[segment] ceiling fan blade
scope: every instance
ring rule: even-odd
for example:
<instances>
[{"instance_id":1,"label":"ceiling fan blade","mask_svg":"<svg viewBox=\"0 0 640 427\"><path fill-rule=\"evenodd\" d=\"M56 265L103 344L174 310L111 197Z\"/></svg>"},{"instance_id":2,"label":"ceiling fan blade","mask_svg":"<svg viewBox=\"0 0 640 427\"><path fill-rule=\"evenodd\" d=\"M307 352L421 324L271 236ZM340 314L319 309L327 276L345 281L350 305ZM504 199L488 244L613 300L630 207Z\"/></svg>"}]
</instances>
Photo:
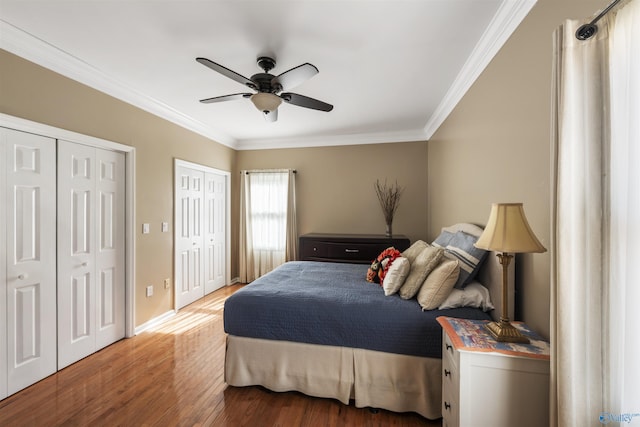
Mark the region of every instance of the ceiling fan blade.
<instances>
[{"instance_id":1,"label":"ceiling fan blade","mask_svg":"<svg viewBox=\"0 0 640 427\"><path fill-rule=\"evenodd\" d=\"M333 105L323 102L313 98L308 97L294 93L282 93L280 96L285 102L302 107L317 110L328 112L333 109Z\"/></svg>"},{"instance_id":2,"label":"ceiling fan blade","mask_svg":"<svg viewBox=\"0 0 640 427\"><path fill-rule=\"evenodd\" d=\"M229 69L206 58L198 57L196 61L221 74L237 82L253 89L257 89L255 83L249 79Z\"/></svg>"},{"instance_id":3,"label":"ceiling fan blade","mask_svg":"<svg viewBox=\"0 0 640 427\"><path fill-rule=\"evenodd\" d=\"M279 87L279 90L289 90L295 87L314 76L319 72L315 66L309 63L305 63L282 73L271 80L272 86Z\"/></svg>"},{"instance_id":4,"label":"ceiling fan blade","mask_svg":"<svg viewBox=\"0 0 640 427\"><path fill-rule=\"evenodd\" d=\"M267 111L263 112L263 115L265 119L265 121L270 122L276 122L278 117L278 111L277 109L272 111Z\"/></svg>"},{"instance_id":5,"label":"ceiling fan blade","mask_svg":"<svg viewBox=\"0 0 640 427\"><path fill-rule=\"evenodd\" d=\"M234 94L226 95L204 99L200 100L201 103L213 103L234 100L244 98L250 98L252 94L250 93L238 93Z\"/></svg>"}]
</instances>

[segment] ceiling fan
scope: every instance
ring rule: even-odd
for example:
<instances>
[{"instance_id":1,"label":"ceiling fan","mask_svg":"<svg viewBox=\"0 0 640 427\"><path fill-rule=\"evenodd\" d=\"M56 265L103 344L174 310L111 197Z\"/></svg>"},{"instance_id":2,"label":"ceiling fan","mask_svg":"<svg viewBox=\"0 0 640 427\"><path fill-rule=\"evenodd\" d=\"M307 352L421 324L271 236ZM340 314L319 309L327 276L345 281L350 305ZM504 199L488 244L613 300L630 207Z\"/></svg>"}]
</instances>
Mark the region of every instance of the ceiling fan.
<instances>
[{"instance_id":1,"label":"ceiling fan","mask_svg":"<svg viewBox=\"0 0 640 427\"><path fill-rule=\"evenodd\" d=\"M275 76L268 72L275 67L276 61L269 57L264 56L257 59L257 65L265 72L254 74L250 79L208 59L200 57L196 58L198 62L223 75L256 91L256 93L238 93L203 99L199 102L206 103L212 103L240 99L250 99L258 110L262 112L267 122L276 122L278 113L277 109L283 100L290 104L311 109L328 112L332 110L333 106L313 98L290 92L285 92L297 86L318 73L318 69L310 63L305 63Z\"/></svg>"}]
</instances>

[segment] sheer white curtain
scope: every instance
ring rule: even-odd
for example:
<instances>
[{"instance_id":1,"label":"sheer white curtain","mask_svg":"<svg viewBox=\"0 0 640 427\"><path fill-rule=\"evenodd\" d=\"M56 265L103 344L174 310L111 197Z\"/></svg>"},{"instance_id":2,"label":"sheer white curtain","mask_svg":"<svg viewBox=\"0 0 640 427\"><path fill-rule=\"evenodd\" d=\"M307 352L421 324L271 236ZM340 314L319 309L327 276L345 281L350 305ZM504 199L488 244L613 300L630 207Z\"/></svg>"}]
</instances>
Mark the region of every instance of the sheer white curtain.
<instances>
[{"instance_id":1,"label":"sheer white curtain","mask_svg":"<svg viewBox=\"0 0 640 427\"><path fill-rule=\"evenodd\" d=\"M599 31L587 42L576 39L574 33L583 22L568 21L555 32L554 91L554 187L552 240L551 327L552 354L551 367L551 424L558 426L585 426L624 421L631 417L635 423L640 423L640 184L640 0L629 0L621 3L598 23Z\"/></svg>"},{"instance_id":2,"label":"sheer white curtain","mask_svg":"<svg viewBox=\"0 0 640 427\"><path fill-rule=\"evenodd\" d=\"M266 170L262 171L242 171L241 176L240 229L240 281L244 283L250 282L285 262L296 258L297 250L297 235L295 191L295 175L293 170Z\"/></svg>"}]
</instances>

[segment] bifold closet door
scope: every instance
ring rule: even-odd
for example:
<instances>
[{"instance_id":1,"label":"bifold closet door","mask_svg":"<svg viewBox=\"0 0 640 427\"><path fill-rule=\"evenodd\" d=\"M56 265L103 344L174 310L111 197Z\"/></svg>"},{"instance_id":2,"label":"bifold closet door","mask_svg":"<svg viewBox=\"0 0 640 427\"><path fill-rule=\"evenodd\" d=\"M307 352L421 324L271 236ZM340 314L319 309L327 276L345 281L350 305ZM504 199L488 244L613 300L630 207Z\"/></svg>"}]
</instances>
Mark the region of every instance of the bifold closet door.
<instances>
[{"instance_id":1,"label":"bifold closet door","mask_svg":"<svg viewBox=\"0 0 640 427\"><path fill-rule=\"evenodd\" d=\"M205 192L204 237L205 267L205 294L209 294L225 285L225 237L226 217L225 219L226 180L225 176L212 173L205 173Z\"/></svg>"},{"instance_id":2,"label":"bifold closet door","mask_svg":"<svg viewBox=\"0 0 640 427\"><path fill-rule=\"evenodd\" d=\"M23 132L0 128L0 192L1 226L5 228L0 234L0 243L4 260L0 263L0 288L2 295L0 299L0 348L3 352L0 356L0 397L12 394L56 372L56 217L55 140Z\"/></svg>"},{"instance_id":3,"label":"bifold closet door","mask_svg":"<svg viewBox=\"0 0 640 427\"><path fill-rule=\"evenodd\" d=\"M64 141L58 141L58 370L124 337L125 327L124 212L124 154Z\"/></svg>"},{"instance_id":4,"label":"bifold closet door","mask_svg":"<svg viewBox=\"0 0 640 427\"><path fill-rule=\"evenodd\" d=\"M175 170L176 226L176 260L175 264L176 274L176 308L181 308L204 296L204 271L203 267L204 253L204 242L203 238L204 196L203 192L204 172L179 166Z\"/></svg>"}]
</instances>

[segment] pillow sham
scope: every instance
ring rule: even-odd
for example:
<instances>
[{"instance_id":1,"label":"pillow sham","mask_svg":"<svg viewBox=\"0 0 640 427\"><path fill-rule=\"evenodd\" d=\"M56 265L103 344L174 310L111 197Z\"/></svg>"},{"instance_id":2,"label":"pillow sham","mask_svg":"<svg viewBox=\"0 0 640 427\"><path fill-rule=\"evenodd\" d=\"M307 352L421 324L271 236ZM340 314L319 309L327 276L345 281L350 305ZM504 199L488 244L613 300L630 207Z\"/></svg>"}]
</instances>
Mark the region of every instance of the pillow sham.
<instances>
[{"instance_id":1,"label":"pillow sham","mask_svg":"<svg viewBox=\"0 0 640 427\"><path fill-rule=\"evenodd\" d=\"M474 224L470 223L460 223L450 226L442 228L442 231L446 231L454 234L459 231L461 231L471 235L479 238L483 232L483 228Z\"/></svg>"},{"instance_id":2,"label":"pillow sham","mask_svg":"<svg viewBox=\"0 0 640 427\"><path fill-rule=\"evenodd\" d=\"M398 292L398 291L404 283L410 271L411 266L408 258L404 257L397 257L391 264L387 271L382 284L385 296L389 296Z\"/></svg>"},{"instance_id":3,"label":"pillow sham","mask_svg":"<svg viewBox=\"0 0 640 427\"><path fill-rule=\"evenodd\" d=\"M414 262L411 265L410 272L401 288L398 292L401 298L406 299L411 299L416 295L428 274L439 264L443 256L443 249L430 246L427 246L416 258Z\"/></svg>"},{"instance_id":4,"label":"pillow sham","mask_svg":"<svg viewBox=\"0 0 640 427\"><path fill-rule=\"evenodd\" d=\"M427 247L429 246L427 243L421 240L417 240L408 248L403 252L402 251L402 256L407 258L412 265L415 261L416 257Z\"/></svg>"},{"instance_id":5,"label":"pillow sham","mask_svg":"<svg viewBox=\"0 0 640 427\"><path fill-rule=\"evenodd\" d=\"M469 307L480 308L486 312L495 309L490 298L489 290L478 282L476 281L472 281L463 289L453 289L445 300L437 308L441 310L462 307Z\"/></svg>"},{"instance_id":6,"label":"pillow sham","mask_svg":"<svg viewBox=\"0 0 640 427\"><path fill-rule=\"evenodd\" d=\"M439 305L443 303L452 290L456 282L459 275L458 260L444 260L428 275L417 294L417 299L423 310L432 310L438 308Z\"/></svg>"},{"instance_id":7,"label":"pillow sham","mask_svg":"<svg viewBox=\"0 0 640 427\"><path fill-rule=\"evenodd\" d=\"M479 238L461 231L457 231L445 248L445 256L450 259L457 259L459 262L460 272L456 283L454 287L458 289L462 289L474 279L481 266L482 262L486 258L487 251L483 249L477 248L473 245Z\"/></svg>"}]
</instances>

